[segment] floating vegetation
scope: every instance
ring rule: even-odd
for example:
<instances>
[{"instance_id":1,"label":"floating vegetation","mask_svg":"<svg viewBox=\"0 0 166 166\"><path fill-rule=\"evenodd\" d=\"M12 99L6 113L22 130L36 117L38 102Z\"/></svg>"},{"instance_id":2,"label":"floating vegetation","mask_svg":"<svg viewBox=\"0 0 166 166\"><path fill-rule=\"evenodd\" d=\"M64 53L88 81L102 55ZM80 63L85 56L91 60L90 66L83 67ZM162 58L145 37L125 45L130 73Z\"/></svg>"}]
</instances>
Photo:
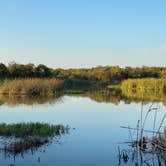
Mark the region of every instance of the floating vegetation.
<instances>
[{"instance_id":1,"label":"floating vegetation","mask_svg":"<svg viewBox=\"0 0 166 166\"><path fill-rule=\"evenodd\" d=\"M0 124L0 135L3 143L2 144L1 151L5 152L5 154L14 155L14 156L21 153L22 154L27 151L29 150L33 151L36 150L43 145L51 143L51 142L55 137L60 136L63 134L68 133L69 127L65 127L62 125L52 125L45 123L24 123L12 124L8 124L2 123L4 124Z\"/></svg>"},{"instance_id":2,"label":"floating vegetation","mask_svg":"<svg viewBox=\"0 0 166 166\"><path fill-rule=\"evenodd\" d=\"M127 149L120 149L120 147L118 147L119 159L119 166L121 165L128 164L140 166L145 165L149 165L147 166L154 165L160 165L158 166L166 165L166 128L163 128L163 125L166 118L166 114L160 119L160 123L156 123L157 115L157 111L160 109L158 105L155 107L153 103L148 110L145 115L145 117L143 117L143 107L142 105L141 114L141 118L139 119L136 127L131 127L127 126L127 127L123 126L121 127L127 129L129 132L130 140L126 142L129 146L131 148ZM152 130L149 130L145 129L146 120L151 113L152 112L154 112L154 123L152 127Z\"/></svg>"}]
</instances>

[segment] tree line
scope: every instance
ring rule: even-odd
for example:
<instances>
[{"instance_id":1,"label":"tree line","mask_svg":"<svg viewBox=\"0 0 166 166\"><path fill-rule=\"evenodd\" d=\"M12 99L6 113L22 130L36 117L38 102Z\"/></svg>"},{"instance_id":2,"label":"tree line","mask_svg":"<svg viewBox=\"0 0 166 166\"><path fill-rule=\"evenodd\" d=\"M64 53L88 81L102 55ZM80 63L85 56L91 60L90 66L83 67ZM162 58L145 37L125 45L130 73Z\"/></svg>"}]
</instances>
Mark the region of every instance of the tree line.
<instances>
[{"instance_id":1,"label":"tree line","mask_svg":"<svg viewBox=\"0 0 166 166\"><path fill-rule=\"evenodd\" d=\"M166 67L149 67L145 66L141 67L128 67L122 68L118 66L100 66L92 68L69 69L64 69L58 68L56 69L50 68L45 65L41 64L37 66L33 64L29 63L30 64L20 64L13 62L6 65L0 62L0 79L6 79L27 78L53 78L65 80L65 82L72 86L73 85L98 84L103 85L116 84L126 79L141 78L166 78Z\"/></svg>"}]
</instances>

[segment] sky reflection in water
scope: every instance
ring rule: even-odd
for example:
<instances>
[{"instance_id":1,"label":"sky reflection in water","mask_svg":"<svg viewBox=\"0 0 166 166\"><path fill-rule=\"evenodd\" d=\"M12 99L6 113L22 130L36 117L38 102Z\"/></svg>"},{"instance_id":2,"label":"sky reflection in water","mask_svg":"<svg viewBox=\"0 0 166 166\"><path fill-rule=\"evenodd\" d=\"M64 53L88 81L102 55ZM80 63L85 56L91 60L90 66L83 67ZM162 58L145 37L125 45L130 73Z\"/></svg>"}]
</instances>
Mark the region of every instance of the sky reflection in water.
<instances>
[{"instance_id":1,"label":"sky reflection in water","mask_svg":"<svg viewBox=\"0 0 166 166\"><path fill-rule=\"evenodd\" d=\"M34 105L18 104L12 105L4 104L0 106L0 122L12 123L21 122L45 122L53 124L58 124L69 125L71 128L70 134L65 136L61 137L58 144L56 142L46 148L46 152L45 153L38 151L33 154L33 155L29 153L23 156L25 158L17 157L15 161L15 165L54 165L65 166L70 165L75 166L82 165L93 165L97 166L118 165L118 152L117 148L119 142L123 142L128 140L128 132L125 130L120 128L120 126L130 126L135 127L140 116L141 103L136 103L126 104L122 100L118 105L111 103L105 103L104 101L101 103L94 101L87 97L71 96L62 96L58 101L56 98L56 102L41 104ZM2 165L9 165L10 163L14 163L12 158L5 158L1 153L0 158ZM160 109L158 112L158 124L161 118L165 113L166 107L161 103L159 103ZM148 120L146 124L146 129L151 129L153 124L153 120ZM150 103L144 106L144 110L148 110ZM154 113L150 113L152 114L148 118L153 117ZM40 163L37 161L40 156Z\"/></svg>"}]
</instances>

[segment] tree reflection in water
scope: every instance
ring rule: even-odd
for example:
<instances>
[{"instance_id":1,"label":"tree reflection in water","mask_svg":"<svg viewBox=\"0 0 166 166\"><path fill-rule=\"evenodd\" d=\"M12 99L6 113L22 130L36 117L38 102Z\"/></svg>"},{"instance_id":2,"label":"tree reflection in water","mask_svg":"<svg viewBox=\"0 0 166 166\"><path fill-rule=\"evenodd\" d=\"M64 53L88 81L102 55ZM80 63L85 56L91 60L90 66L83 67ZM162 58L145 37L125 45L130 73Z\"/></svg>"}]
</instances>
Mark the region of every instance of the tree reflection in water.
<instances>
[{"instance_id":1,"label":"tree reflection in water","mask_svg":"<svg viewBox=\"0 0 166 166\"><path fill-rule=\"evenodd\" d=\"M11 106L20 105L18 104L32 105L51 104L55 104L63 102L63 96L67 95L68 96L85 97L89 97L90 99L100 103L102 102L106 103L110 103L118 105L121 101L122 101L127 104L133 103L141 103L142 101L145 103L158 102L162 102L165 106L166 104L166 95L163 91L163 93L157 93L153 91L149 91L143 94L136 91L132 91L126 92L119 89L114 90L102 89L103 90L99 90L85 91L81 93L77 94L60 93L53 96L36 96L32 97L24 96L8 96L0 95L0 105L6 104Z\"/></svg>"}]
</instances>

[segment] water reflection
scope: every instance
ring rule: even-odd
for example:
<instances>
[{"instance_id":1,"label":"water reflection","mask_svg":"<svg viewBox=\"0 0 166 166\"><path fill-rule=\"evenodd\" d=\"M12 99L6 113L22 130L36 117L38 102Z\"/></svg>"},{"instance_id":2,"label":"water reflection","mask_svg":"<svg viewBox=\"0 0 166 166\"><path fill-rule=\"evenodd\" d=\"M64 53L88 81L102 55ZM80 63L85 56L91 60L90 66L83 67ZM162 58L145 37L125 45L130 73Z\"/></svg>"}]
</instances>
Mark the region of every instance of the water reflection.
<instances>
[{"instance_id":1,"label":"water reflection","mask_svg":"<svg viewBox=\"0 0 166 166\"><path fill-rule=\"evenodd\" d=\"M65 95L69 96L82 97L89 97L90 99L99 103L111 103L117 105L122 101L127 104L134 103L138 103L142 102L146 103L157 102L162 102L165 106L166 104L166 94L164 93L157 93L153 91L148 92L143 94L136 92L138 91L123 92L120 90L108 91L110 90L102 90L100 91L91 91L85 92L81 94L66 94L60 93L62 94L57 94L54 96L31 97L25 96L8 96L0 95L0 105L6 104L12 106L24 104L27 105L34 105L51 104L55 104L63 102L63 96Z\"/></svg>"},{"instance_id":2,"label":"water reflection","mask_svg":"<svg viewBox=\"0 0 166 166\"><path fill-rule=\"evenodd\" d=\"M12 103L10 98L4 100L5 105L1 106L0 117L0 121L11 124L11 123L30 122L42 122L53 124L62 124L71 126L72 128L76 128L76 130L72 131L70 135L67 135L67 141L65 137L61 137L60 142L62 142L64 146L60 146L56 142L51 143L51 146L44 145L35 151L30 150L25 154L16 157L14 164L18 166L38 165L42 166L49 165L57 165L64 166L69 165L76 166L93 165L98 166L102 165L107 166L114 165L118 165L118 150L119 142L128 141L128 131L119 127L121 126L129 126L134 127L137 125L138 117L140 120L140 113L141 103L147 103L140 100L134 104L132 100L124 96L121 92L101 91L92 92L87 92L83 94L75 95L71 95L72 97L66 94L54 99L55 98L42 98L43 102L37 102L35 98L29 100L32 102L23 101L20 99L15 100ZM127 152L124 156L127 166L131 165L132 160L127 160L127 155L131 158L133 149L136 149L127 144L120 144L120 154L124 148ZM0 153L0 160L3 165L9 165L9 163L13 163L13 159L9 158L7 153L4 158L4 154ZM158 111L157 116L160 121L157 121L156 124L159 124L163 116L165 108L160 102L159 105L162 111ZM146 122L147 128L149 131L153 123L153 114L151 113ZM152 157L142 151L142 157ZM36 106L27 106L26 103L39 104ZM143 105L147 111L150 103ZM15 107L7 106L10 101ZM48 101L55 101L54 104L50 105ZM142 112L145 117L147 112ZM121 165L125 165L122 160L121 161ZM163 123L162 129L166 125ZM135 158L139 155L135 153ZM158 162L155 157L155 162ZM130 102L132 104L125 104ZM36 162L40 161L40 163Z\"/></svg>"},{"instance_id":3,"label":"water reflection","mask_svg":"<svg viewBox=\"0 0 166 166\"><path fill-rule=\"evenodd\" d=\"M52 104L61 103L62 101L62 95L58 94L60 95L50 96L40 96L38 97L34 96L36 97L20 96L10 96L0 95L0 105L4 105L5 104L10 106L21 105L37 105Z\"/></svg>"},{"instance_id":4,"label":"water reflection","mask_svg":"<svg viewBox=\"0 0 166 166\"><path fill-rule=\"evenodd\" d=\"M109 91L107 90L103 90L101 91L97 91L85 92L87 93L80 95L82 94L73 95L76 96L82 96L89 97L90 99L100 103L110 103L118 105L121 101L122 101L127 104L134 103L139 103L143 102L145 103L158 102L162 102L165 106L166 104L166 93L157 93L153 91L149 91L146 93L139 93L135 91L129 92L131 93L124 92L120 90Z\"/></svg>"},{"instance_id":5,"label":"water reflection","mask_svg":"<svg viewBox=\"0 0 166 166\"><path fill-rule=\"evenodd\" d=\"M5 156L5 160L6 158L13 159L14 162L17 158L24 158L24 156L28 154L35 155L35 152L42 151L43 153L46 151L47 147L53 143L59 143L60 138L64 135L69 134L69 126L57 125L51 125L47 123L20 123L12 124L0 123L0 153L1 153ZM38 161L40 161L40 158L38 158Z\"/></svg>"},{"instance_id":6,"label":"water reflection","mask_svg":"<svg viewBox=\"0 0 166 166\"><path fill-rule=\"evenodd\" d=\"M129 133L129 140L124 143L128 145L128 146L124 148L118 147L119 166L126 165L134 165L132 164L139 166L147 165L151 165L155 166L160 165L158 166L166 165L166 127L164 122L166 118L166 114L163 115L163 117L157 117L157 114L160 109L159 105L154 105L154 102L145 113L145 115L143 118L143 104L140 113L141 114L136 125L136 127L124 126L121 128L127 129ZM149 116L151 121L152 119L153 121L153 125L152 123L151 129L147 130L146 127L146 122L148 119ZM150 115L153 111L154 113L154 117ZM163 131L163 128L165 128L165 131Z\"/></svg>"},{"instance_id":7,"label":"water reflection","mask_svg":"<svg viewBox=\"0 0 166 166\"><path fill-rule=\"evenodd\" d=\"M35 138L28 140L30 139L25 140L21 139L7 138L9 139L2 137L0 139L0 145L1 145L0 149L0 153L3 157L3 161L10 162L15 163L17 159L18 160L22 159L25 160L29 156L33 156L37 159L35 159L39 164L42 159L41 156L36 157L36 153L41 154L46 154L49 147L62 144L60 136L58 137L49 139L43 138ZM25 166L27 164L26 162ZM10 165L9 163L7 164ZM12 165L14 166L14 164Z\"/></svg>"}]
</instances>

